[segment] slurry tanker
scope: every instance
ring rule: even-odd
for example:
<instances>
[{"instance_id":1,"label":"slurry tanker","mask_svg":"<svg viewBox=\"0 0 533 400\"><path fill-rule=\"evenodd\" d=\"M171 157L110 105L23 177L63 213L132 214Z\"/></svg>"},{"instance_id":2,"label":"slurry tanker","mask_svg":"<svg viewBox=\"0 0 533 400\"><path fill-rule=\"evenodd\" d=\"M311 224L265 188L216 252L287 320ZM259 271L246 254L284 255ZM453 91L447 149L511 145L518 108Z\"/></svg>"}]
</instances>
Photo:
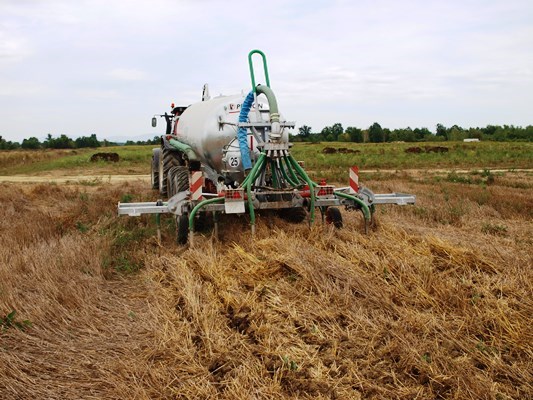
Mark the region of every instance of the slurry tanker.
<instances>
[{"instance_id":1,"label":"slurry tanker","mask_svg":"<svg viewBox=\"0 0 533 400\"><path fill-rule=\"evenodd\" d=\"M120 215L138 216L144 214L156 214L158 223L160 214L170 213L176 217L177 243L193 245L195 228L199 221L211 218L217 235L219 214L248 214L252 236L255 232L256 213L267 209L290 221L314 223L318 210L323 221L339 228L343 225L339 205L348 210L361 210L365 223L365 231L372 220L376 204L414 204L415 196L401 193L375 194L369 189L358 184L358 167L350 168L350 187L337 188L324 182L315 183L291 153L292 145L289 141L289 130L294 128L295 123L286 121L278 108L278 104L270 83L265 54L258 50L252 50L248 56L252 87L250 93L210 98L207 84L203 87L202 101L185 107L172 107L171 113L162 115L166 122L166 133L161 136L161 146L153 150L151 169L151 184L153 189L159 191L161 199L156 202L132 203L118 203L118 211ZM256 84L252 57L256 54L261 57L266 84ZM157 126L157 115L152 118L152 126Z\"/></svg>"}]
</instances>

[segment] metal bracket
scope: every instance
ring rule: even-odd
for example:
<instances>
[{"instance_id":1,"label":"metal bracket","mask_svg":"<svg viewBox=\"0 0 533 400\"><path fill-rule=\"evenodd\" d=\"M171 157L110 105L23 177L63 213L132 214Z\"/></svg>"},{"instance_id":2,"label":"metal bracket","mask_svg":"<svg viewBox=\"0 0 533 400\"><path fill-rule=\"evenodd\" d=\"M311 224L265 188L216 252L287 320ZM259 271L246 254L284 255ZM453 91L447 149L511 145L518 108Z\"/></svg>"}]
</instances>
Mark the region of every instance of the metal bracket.
<instances>
[{"instance_id":1,"label":"metal bracket","mask_svg":"<svg viewBox=\"0 0 533 400\"><path fill-rule=\"evenodd\" d=\"M415 204L416 200L416 196L414 195L399 193L391 193L387 194L374 194L374 200L373 204L393 204L400 205Z\"/></svg>"},{"instance_id":2,"label":"metal bracket","mask_svg":"<svg viewBox=\"0 0 533 400\"><path fill-rule=\"evenodd\" d=\"M118 214L121 215L136 216L140 216L143 214L158 214L169 213L168 205L164 203L161 205L157 205L157 202L128 203L122 203L118 202Z\"/></svg>"},{"instance_id":3,"label":"metal bracket","mask_svg":"<svg viewBox=\"0 0 533 400\"><path fill-rule=\"evenodd\" d=\"M238 127L251 128L267 128L271 127L272 123L270 122L246 122L232 123L223 121L219 121L219 123L223 124L227 124L234 125ZM280 122L280 127L283 128L294 128L295 126L295 122Z\"/></svg>"},{"instance_id":4,"label":"metal bracket","mask_svg":"<svg viewBox=\"0 0 533 400\"><path fill-rule=\"evenodd\" d=\"M182 215L183 213L183 205L188 202L188 200L190 192L188 191L183 191L178 193L169 199L167 204L169 211L170 212L177 215Z\"/></svg>"}]
</instances>

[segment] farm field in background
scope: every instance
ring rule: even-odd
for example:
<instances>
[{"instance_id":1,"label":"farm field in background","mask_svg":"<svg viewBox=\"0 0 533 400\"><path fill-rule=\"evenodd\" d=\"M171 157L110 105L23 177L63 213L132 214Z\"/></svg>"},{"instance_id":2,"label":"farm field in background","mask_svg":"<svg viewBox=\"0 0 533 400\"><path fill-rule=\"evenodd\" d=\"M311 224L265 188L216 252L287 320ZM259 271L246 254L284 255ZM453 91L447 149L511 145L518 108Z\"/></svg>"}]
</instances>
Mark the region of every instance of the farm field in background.
<instances>
[{"instance_id":1,"label":"farm field in background","mask_svg":"<svg viewBox=\"0 0 533 400\"><path fill-rule=\"evenodd\" d=\"M305 160L307 169L326 171L329 179L339 179L344 177L348 168L353 165L357 165L362 169L460 169L509 168L520 169L533 167L533 142L483 142L475 143L451 142L399 143L367 144L332 142L324 142L319 144L305 143L295 143L292 152L297 159ZM153 146L117 146L93 149L14 151L0 151L0 175L27 174L44 174L57 171L73 174L83 174L95 172L101 174L149 174L149 167ZM90 156L98 152L110 152L119 154L120 159L119 163L89 162ZM324 154L324 148L345 149L351 152L330 154ZM449 150L445 153L426 152L426 148L443 147ZM422 153L405 153L408 148L418 148Z\"/></svg>"},{"instance_id":2,"label":"farm field in background","mask_svg":"<svg viewBox=\"0 0 533 400\"><path fill-rule=\"evenodd\" d=\"M343 211L345 227L339 231L319 222L310 229L305 223L296 225L261 213L254 242L250 238L247 218L223 218L219 242L207 231L197 237L194 250L174 245L174 223L170 217L162 218L162 244L156 242L154 217L129 218L116 216L117 201L152 201L158 196L142 181L111 182L105 176L116 174L148 174L152 146L29 152L0 152L0 175L99 175L103 178L65 183L0 183L0 398L214 399L257 398L389 399L404 398L435 399L524 399L533 397L533 336L531 332L533 280L533 146L529 143L431 143L373 144L338 143L295 144L294 157L305 161L311 176L347 184L347 168L354 164L371 171L362 175L362 182L377 193L394 191L417 194L417 205L407 207L377 206L377 226L367 235L363 235L361 214ZM88 162L93 153L117 152L122 160L115 164ZM448 146L448 153L405 153L406 147ZM323 154L324 147L353 149L361 153Z\"/></svg>"}]
</instances>

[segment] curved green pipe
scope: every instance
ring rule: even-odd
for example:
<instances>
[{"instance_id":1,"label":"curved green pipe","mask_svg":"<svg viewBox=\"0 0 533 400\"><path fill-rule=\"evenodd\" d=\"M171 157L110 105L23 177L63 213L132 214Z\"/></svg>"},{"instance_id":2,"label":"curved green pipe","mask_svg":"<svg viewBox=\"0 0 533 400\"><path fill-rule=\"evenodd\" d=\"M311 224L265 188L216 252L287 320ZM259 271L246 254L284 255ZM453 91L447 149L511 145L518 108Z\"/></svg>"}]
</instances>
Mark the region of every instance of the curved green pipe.
<instances>
[{"instance_id":1,"label":"curved green pipe","mask_svg":"<svg viewBox=\"0 0 533 400\"><path fill-rule=\"evenodd\" d=\"M301 171L302 172L296 171L297 173L303 181L304 180L308 185L308 183L305 176L307 175L302 168ZM311 180L311 183L313 187L315 187L319 185L315 182ZM299 164L295 164L298 165L299 167ZM303 173L305 174L302 174Z\"/></svg>"},{"instance_id":2,"label":"curved green pipe","mask_svg":"<svg viewBox=\"0 0 533 400\"><path fill-rule=\"evenodd\" d=\"M261 51L256 49L249 52L248 57L250 71L252 83L252 87L255 92L255 77L253 68L252 57L253 54L259 54L262 58L265 77L266 83L268 87L270 87L270 83L269 78L267 65L266 58L265 54Z\"/></svg>"},{"instance_id":3,"label":"curved green pipe","mask_svg":"<svg viewBox=\"0 0 533 400\"><path fill-rule=\"evenodd\" d=\"M193 209L190 214L189 219L189 228L191 232L194 232L194 219L197 212L203 207L209 204L224 201L224 197L215 197L217 198L213 198L205 200L197 204Z\"/></svg>"},{"instance_id":4,"label":"curved green pipe","mask_svg":"<svg viewBox=\"0 0 533 400\"><path fill-rule=\"evenodd\" d=\"M170 139L169 141L170 145L186 154L189 160L194 161L199 161L198 157L192 148L192 147L175 139Z\"/></svg>"},{"instance_id":5,"label":"curved green pipe","mask_svg":"<svg viewBox=\"0 0 533 400\"><path fill-rule=\"evenodd\" d=\"M310 222L312 225L314 221L315 209L315 198L316 196L314 190L314 186L318 185L312 181L306 173L300 166L290 153L289 155L289 159L293 166L296 170L308 184L310 191L310 197L311 201L310 208Z\"/></svg>"},{"instance_id":6,"label":"curved green pipe","mask_svg":"<svg viewBox=\"0 0 533 400\"><path fill-rule=\"evenodd\" d=\"M270 118L270 122L279 122L279 111L277 101L273 91L269 86L262 85L258 85L255 88L258 95L263 93L267 98L269 106Z\"/></svg>"},{"instance_id":7,"label":"curved green pipe","mask_svg":"<svg viewBox=\"0 0 533 400\"><path fill-rule=\"evenodd\" d=\"M304 169L300 166L296 160L290 155L291 162L293 166L295 166L296 171L299 176L308 184L310 183L307 181L308 176ZM309 181L310 181L312 186L314 187L318 186L318 184L309 178Z\"/></svg>"},{"instance_id":8,"label":"curved green pipe","mask_svg":"<svg viewBox=\"0 0 533 400\"><path fill-rule=\"evenodd\" d=\"M288 171L287 173L288 167L282 162L284 161L283 158L281 158L279 159L280 167L281 171L284 178L291 186L296 187L300 185L298 180L295 181L290 177Z\"/></svg>"},{"instance_id":9,"label":"curved green pipe","mask_svg":"<svg viewBox=\"0 0 533 400\"><path fill-rule=\"evenodd\" d=\"M283 158L287 167L287 169L292 178L293 181L298 182L298 186L299 185L301 181L300 180L296 174L291 166L291 164L286 155Z\"/></svg>"},{"instance_id":10,"label":"curved green pipe","mask_svg":"<svg viewBox=\"0 0 533 400\"><path fill-rule=\"evenodd\" d=\"M340 192L334 192L335 195L341 197L351 200L355 202L359 205L361 206L362 211L364 215L365 220L370 221L371 219L371 213L369 207L360 199L354 196Z\"/></svg>"},{"instance_id":11,"label":"curved green pipe","mask_svg":"<svg viewBox=\"0 0 533 400\"><path fill-rule=\"evenodd\" d=\"M241 184L240 187L245 187L252 176L262 163L263 163L266 156L266 154L265 153L261 153L257 161L252 169Z\"/></svg>"}]
</instances>

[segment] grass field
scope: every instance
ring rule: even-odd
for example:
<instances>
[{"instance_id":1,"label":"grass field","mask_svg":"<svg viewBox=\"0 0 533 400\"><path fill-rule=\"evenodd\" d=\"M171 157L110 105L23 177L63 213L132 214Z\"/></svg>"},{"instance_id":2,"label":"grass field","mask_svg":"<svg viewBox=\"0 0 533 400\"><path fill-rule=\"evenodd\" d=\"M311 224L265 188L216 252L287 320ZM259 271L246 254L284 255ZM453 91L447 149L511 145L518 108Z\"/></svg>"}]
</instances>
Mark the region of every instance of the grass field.
<instances>
[{"instance_id":1,"label":"grass field","mask_svg":"<svg viewBox=\"0 0 533 400\"><path fill-rule=\"evenodd\" d=\"M57 171L67 172L77 174L82 174L87 171L95 171L104 174L149 173L153 146L117 146L93 149L57 150L13 151L0 151L0 175L27 174L36 174ZM100 152L110 152L117 153L121 160L117 163L111 163L102 161L94 162L89 161L92 155Z\"/></svg>"},{"instance_id":2,"label":"grass field","mask_svg":"<svg viewBox=\"0 0 533 400\"><path fill-rule=\"evenodd\" d=\"M533 398L533 299L533 219L532 172L519 170L532 168L530 144L514 144L478 143L465 149L458 143L445 154L405 154L402 149L408 144L353 146L362 153L328 155L338 160L331 166L322 150L327 144L295 146L296 157L305 161L313 176L345 181L346 167L360 162L349 157L367 157L363 168L381 170L363 175L364 183L376 192L396 191L417 194L415 207L378 206L378 225L367 235L362 235L361 214L343 211L345 227L339 231L318 222L313 228L259 215L256 238L251 241L247 218L223 218L219 242L207 231L197 237L195 249L175 245L173 219L163 217L162 244L157 243L153 217L128 218L116 216L117 201L149 201L158 197L138 180L115 185L102 179L91 184L0 184L0 399L170 399L318 399L524 399ZM94 151L16 154L16 167L5 163L6 153L0 153L2 173L70 174L77 170L108 173L147 173L151 147L117 148L124 160L113 166L86 162ZM463 154L457 163L453 162L453 148ZM468 151L478 151L475 163ZM431 158L426 165L418 157Z\"/></svg>"},{"instance_id":3,"label":"grass field","mask_svg":"<svg viewBox=\"0 0 533 400\"><path fill-rule=\"evenodd\" d=\"M451 169L483 169L488 167L510 169L533 168L533 143L527 142L486 142L472 143L454 142L437 144L448 149L448 153L429 153L411 154L404 151L412 146L422 148L436 146L434 142L425 143L393 143L377 144L337 143L296 143L292 152L298 160L305 160L307 168L316 171L323 171L326 178L336 180L345 176L347 169L353 165L357 165L362 169L386 169L391 170L440 168ZM18 151L0 151L0 175L45 173L58 170L63 171L67 170L74 174L82 174L87 171L111 174L126 174L130 173L145 174L149 173L152 146L118 146L94 149ZM98 152L115 152L120 156L120 162L116 163L97 162L93 163L89 161L91 155ZM323 154L324 147L341 148L357 151L359 153Z\"/></svg>"}]
</instances>

